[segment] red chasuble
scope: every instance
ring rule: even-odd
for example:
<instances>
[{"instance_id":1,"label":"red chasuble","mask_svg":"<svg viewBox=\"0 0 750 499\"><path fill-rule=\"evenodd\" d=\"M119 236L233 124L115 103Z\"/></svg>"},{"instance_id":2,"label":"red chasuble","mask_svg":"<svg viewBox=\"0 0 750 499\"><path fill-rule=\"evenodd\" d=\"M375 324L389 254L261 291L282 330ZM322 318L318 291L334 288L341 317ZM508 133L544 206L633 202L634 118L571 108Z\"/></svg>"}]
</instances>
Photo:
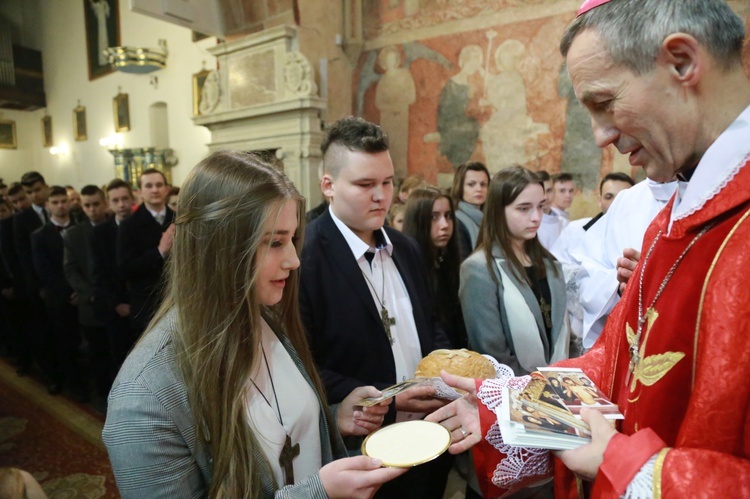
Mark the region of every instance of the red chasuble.
<instances>
[{"instance_id":1,"label":"red chasuble","mask_svg":"<svg viewBox=\"0 0 750 499\"><path fill-rule=\"evenodd\" d=\"M558 366L580 367L618 405L625 418L618 434L609 444L592 491L592 497L619 497L642 466L653 455L659 452L654 470L653 497L733 496L750 497L750 296L750 160L722 190L695 213L674 222L671 232L666 234L674 198L655 219L646 232L639 265L595 346L583 357L562 362ZM579 497L575 477L558 460L556 464L555 497ZM647 317L638 335L638 321L643 314Z\"/></svg>"}]
</instances>

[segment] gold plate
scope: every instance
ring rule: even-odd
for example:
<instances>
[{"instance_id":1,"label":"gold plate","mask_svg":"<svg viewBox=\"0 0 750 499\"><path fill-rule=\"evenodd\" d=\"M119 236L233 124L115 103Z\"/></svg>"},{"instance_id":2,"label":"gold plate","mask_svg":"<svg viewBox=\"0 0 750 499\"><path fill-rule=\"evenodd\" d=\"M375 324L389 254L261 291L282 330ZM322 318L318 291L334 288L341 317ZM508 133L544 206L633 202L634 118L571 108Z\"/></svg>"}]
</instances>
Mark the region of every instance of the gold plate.
<instances>
[{"instance_id":1,"label":"gold plate","mask_svg":"<svg viewBox=\"0 0 750 499\"><path fill-rule=\"evenodd\" d=\"M384 466L404 468L416 466L435 459L447 450L451 443L451 437L449 431L439 424L421 420L416 420L398 423L382 428L368 436L364 441L361 448L364 455L380 459Z\"/></svg>"}]
</instances>

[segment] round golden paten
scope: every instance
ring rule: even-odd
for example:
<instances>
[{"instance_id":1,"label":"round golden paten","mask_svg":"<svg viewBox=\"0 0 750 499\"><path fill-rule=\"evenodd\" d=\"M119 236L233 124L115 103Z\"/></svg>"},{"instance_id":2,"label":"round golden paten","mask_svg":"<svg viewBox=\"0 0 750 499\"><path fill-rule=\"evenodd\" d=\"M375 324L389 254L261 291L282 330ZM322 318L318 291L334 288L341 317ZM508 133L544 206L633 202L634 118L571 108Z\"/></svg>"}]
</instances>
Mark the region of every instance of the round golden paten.
<instances>
[{"instance_id":1,"label":"round golden paten","mask_svg":"<svg viewBox=\"0 0 750 499\"><path fill-rule=\"evenodd\" d=\"M380 459L386 467L408 468L431 461L445 452L451 444L451 438L450 433L446 428L439 424L421 420L416 420L393 424L380 429L368 436L364 441L361 447L362 453L367 456Z\"/></svg>"}]
</instances>

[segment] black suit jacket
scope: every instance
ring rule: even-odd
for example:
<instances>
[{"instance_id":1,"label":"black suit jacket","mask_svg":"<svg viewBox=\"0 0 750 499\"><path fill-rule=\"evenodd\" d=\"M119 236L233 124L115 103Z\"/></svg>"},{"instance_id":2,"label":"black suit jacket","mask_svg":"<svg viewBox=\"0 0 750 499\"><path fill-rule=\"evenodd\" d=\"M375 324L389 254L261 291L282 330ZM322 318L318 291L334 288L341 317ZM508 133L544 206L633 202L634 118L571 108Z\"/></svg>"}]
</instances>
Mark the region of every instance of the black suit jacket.
<instances>
[{"instance_id":1,"label":"black suit jacket","mask_svg":"<svg viewBox=\"0 0 750 499\"><path fill-rule=\"evenodd\" d=\"M117 244L118 226L114 217L93 228L93 255L94 305L95 317L101 321L108 322L116 317L115 306L121 303L129 303L129 299L124 278L119 271L117 265Z\"/></svg>"},{"instance_id":2,"label":"black suit jacket","mask_svg":"<svg viewBox=\"0 0 750 499\"><path fill-rule=\"evenodd\" d=\"M23 211L14 215L13 229L14 235L14 243L16 251L24 277L25 294L29 297L33 297L38 296L40 285L36 272L32 255L31 234L44 225L32 206Z\"/></svg>"},{"instance_id":3,"label":"black suit jacket","mask_svg":"<svg viewBox=\"0 0 750 499\"><path fill-rule=\"evenodd\" d=\"M328 209L308 226L301 261L300 303L302 319L308 333L313 354L323 380L330 404L339 402L358 386L371 385L384 388L397 382L395 364L391 347L384 330L380 315L358 265L344 237L336 226ZM417 242L386 226L385 230L394 247L393 258L409 294L423 357L436 348L450 348L448 340L432 313L432 302ZM386 422L391 422L396 415L392 404Z\"/></svg>"},{"instance_id":4,"label":"black suit jacket","mask_svg":"<svg viewBox=\"0 0 750 499\"><path fill-rule=\"evenodd\" d=\"M14 225L14 217L10 217L0 221L0 256L3 265L8 274L4 278L2 287L13 287L16 294L22 293L23 289L23 273L19 259L15 249L13 229Z\"/></svg>"},{"instance_id":5,"label":"black suit jacket","mask_svg":"<svg viewBox=\"0 0 750 499\"><path fill-rule=\"evenodd\" d=\"M44 302L50 309L58 309L70 303L70 298L73 292L65 277L63 269L64 247L62 236L54 225L50 222L33 232L31 238L32 255L36 274L44 294Z\"/></svg>"},{"instance_id":6,"label":"black suit jacket","mask_svg":"<svg viewBox=\"0 0 750 499\"><path fill-rule=\"evenodd\" d=\"M104 325L94 317L93 303L94 291L93 232L94 228L87 218L85 221L65 231L62 236L64 244L64 274L68 283L78 295L79 301L78 309L79 317L79 323L84 326L93 327L100 327Z\"/></svg>"},{"instance_id":7,"label":"black suit jacket","mask_svg":"<svg viewBox=\"0 0 750 499\"><path fill-rule=\"evenodd\" d=\"M145 205L141 205L131 217L125 220L120 224L117 237L117 269L126 281L131 305L131 322L136 329L144 330L154 313L159 297L164 261L158 250L158 246L163 232L174 221L174 212L167 207L164 224L160 225L149 212Z\"/></svg>"}]
</instances>

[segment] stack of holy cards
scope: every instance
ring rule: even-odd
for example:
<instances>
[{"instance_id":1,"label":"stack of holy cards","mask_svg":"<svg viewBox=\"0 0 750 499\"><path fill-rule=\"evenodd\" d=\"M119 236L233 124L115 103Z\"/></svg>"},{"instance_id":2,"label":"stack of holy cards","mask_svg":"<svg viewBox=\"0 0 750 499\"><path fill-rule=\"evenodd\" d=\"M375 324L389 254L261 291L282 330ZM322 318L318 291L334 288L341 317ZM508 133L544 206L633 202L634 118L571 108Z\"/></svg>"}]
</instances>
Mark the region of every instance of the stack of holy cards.
<instances>
[{"instance_id":1,"label":"stack of holy cards","mask_svg":"<svg viewBox=\"0 0 750 499\"><path fill-rule=\"evenodd\" d=\"M580 369L548 368L540 368L537 372L531 373L531 381L522 389L504 388L503 401L496 411L503 440L506 444L555 450L567 450L574 449L589 442L591 438L589 426L580 419L580 408L587 407L599 410L608 420L624 419L616 405L607 399L604 395Z\"/></svg>"}]
</instances>

